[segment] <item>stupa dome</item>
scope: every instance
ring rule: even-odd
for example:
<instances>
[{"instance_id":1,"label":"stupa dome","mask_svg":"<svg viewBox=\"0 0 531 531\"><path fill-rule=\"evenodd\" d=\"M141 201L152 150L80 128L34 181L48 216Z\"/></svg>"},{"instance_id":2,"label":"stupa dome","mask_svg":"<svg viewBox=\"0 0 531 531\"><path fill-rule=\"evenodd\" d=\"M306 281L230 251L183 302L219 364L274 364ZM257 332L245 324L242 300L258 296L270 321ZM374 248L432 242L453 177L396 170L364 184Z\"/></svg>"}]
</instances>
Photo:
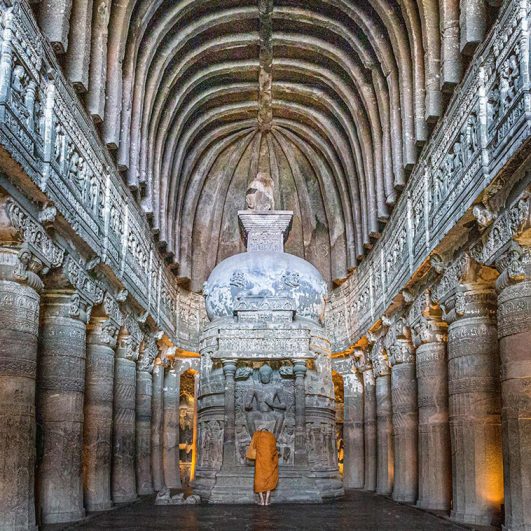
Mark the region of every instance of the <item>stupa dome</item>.
<instances>
[{"instance_id":1,"label":"stupa dome","mask_svg":"<svg viewBox=\"0 0 531 531\"><path fill-rule=\"evenodd\" d=\"M270 304L270 309L284 309L281 304L289 304L296 309L296 316L308 319L321 325L324 314L327 286L318 270L310 263L296 256L280 251L259 250L235 255L226 259L215 267L204 287L207 313L210 320L233 316L235 307L246 300L262 300L265 308Z\"/></svg>"}]
</instances>

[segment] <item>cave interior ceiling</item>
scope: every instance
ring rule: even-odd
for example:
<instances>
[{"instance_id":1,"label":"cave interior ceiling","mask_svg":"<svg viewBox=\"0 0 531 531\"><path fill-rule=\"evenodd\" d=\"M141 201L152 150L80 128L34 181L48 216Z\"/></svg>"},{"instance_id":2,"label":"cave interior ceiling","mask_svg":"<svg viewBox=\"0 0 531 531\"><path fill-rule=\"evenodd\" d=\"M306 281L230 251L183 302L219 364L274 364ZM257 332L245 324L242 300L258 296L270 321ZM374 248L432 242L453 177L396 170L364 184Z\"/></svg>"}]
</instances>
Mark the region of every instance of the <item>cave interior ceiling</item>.
<instances>
[{"instance_id":1,"label":"cave interior ceiling","mask_svg":"<svg viewBox=\"0 0 531 531\"><path fill-rule=\"evenodd\" d=\"M181 0L52 0L33 4L39 25L53 46L67 76L75 88L151 225L162 251L184 285L198 292L216 263L243 250L236 213L245 207L245 190L259 171L270 173L275 185L275 209L294 210L294 222L285 250L313 262L331 286L341 283L369 251L383 230L421 150L459 81L474 49L482 41L497 12L498 2L443 0Z\"/></svg>"}]
</instances>

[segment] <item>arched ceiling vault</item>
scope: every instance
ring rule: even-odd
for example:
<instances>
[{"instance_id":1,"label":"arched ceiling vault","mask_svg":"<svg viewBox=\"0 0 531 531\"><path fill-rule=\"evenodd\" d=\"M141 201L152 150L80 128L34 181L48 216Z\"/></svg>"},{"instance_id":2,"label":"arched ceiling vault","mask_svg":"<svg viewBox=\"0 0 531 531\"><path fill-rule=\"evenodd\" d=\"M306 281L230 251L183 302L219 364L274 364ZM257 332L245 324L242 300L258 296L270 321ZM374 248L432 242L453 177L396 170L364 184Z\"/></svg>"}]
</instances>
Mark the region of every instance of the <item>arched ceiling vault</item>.
<instances>
[{"instance_id":1,"label":"arched ceiling vault","mask_svg":"<svg viewBox=\"0 0 531 531\"><path fill-rule=\"evenodd\" d=\"M39 23L61 58L65 73L79 93L124 176L149 219L163 251L173 263L178 276L198 290L217 262L241 250L236 211L245 206L245 190L257 171L269 171L275 183L275 208L295 210L296 218L286 249L313 262L330 282L339 282L360 262L379 236L433 123L441 116L450 92L460 80L467 57L483 39L499 2L495 0L49 0L34 5Z\"/></svg>"}]
</instances>

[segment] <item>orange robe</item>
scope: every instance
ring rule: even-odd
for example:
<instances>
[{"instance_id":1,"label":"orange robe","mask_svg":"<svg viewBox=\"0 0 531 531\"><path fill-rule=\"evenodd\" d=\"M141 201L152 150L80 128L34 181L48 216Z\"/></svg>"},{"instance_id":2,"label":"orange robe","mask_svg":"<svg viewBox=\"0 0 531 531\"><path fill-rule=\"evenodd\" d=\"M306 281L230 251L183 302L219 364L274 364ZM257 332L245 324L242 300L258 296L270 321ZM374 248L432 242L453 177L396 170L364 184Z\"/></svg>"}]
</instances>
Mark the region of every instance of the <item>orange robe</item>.
<instances>
[{"instance_id":1,"label":"orange robe","mask_svg":"<svg viewBox=\"0 0 531 531\"><path fill-rule=\"evenodd\" d=\"M278 454L276 444L276 439L273 433L266 431L256 431L253 435L249 449L250 453L256 451L254 483L254 491L257 493L269 491L275 489L278 483Z\"/></svg>"}]
</instances>

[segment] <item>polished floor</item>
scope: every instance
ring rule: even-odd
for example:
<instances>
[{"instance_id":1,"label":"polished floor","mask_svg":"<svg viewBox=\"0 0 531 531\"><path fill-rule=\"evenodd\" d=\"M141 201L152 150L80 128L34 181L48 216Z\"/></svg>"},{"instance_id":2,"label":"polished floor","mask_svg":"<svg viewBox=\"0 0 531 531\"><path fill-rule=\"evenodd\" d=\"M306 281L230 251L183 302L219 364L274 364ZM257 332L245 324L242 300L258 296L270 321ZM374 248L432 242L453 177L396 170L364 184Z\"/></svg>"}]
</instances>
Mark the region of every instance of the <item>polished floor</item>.
<instances>
[{"instance_id":1,"label":"polished floor","mask_svg":"<svg viewBox=\"0 0 531 531\"><path fill-rule=\"evenodd\" d=\"M317 505L273 505L266 507L239 505L159 506L153 506L153 498L149 497L127 506L116 508L108 512L90 515L86 520L75 525L63 526L46 526L45 531L76 529L96 530L105 529L138 531L143 530L219 530L233 531L246 530L250 531L309 530L329 531L350 530L392 530L396 531L425 530L433 531L471 529L453 523L441 516L428 513L415 508L395 503L389 499L371 493L351 491L339 502Z\"/></svg>"}]
</instances>

